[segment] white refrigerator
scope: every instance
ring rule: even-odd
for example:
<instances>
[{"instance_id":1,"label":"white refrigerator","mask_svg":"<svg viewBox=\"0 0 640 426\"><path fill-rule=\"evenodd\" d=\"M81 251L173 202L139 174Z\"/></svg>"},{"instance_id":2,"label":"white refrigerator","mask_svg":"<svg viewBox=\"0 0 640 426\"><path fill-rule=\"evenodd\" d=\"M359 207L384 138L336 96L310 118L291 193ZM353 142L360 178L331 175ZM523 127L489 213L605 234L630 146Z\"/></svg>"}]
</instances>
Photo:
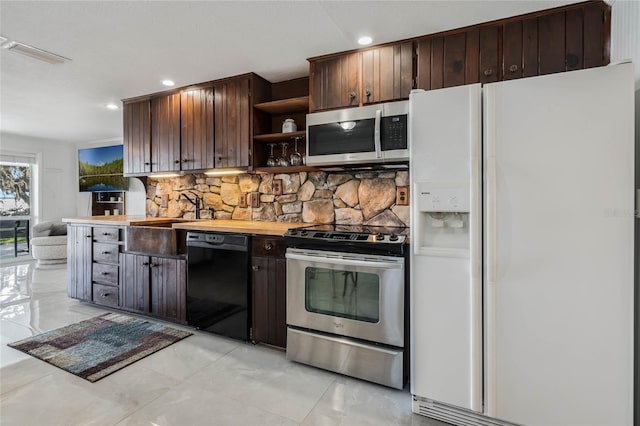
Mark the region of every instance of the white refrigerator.
<instances>
[{"instance_id":1,"label":"white refrigerator","mask_svg":"<svg viewBox=\"0 0 640 426\"><path fill-rule=\"evenodd\" d=\"M634 265L639 255L634 252L634 89L633 64L623 64L496 83L411 92L410 101L410 170L412 186L411 243L411 388L414 412L459 425L515 424L548 426L589 425L631 425L633 421Z\"/></svg>"}]
</instances>

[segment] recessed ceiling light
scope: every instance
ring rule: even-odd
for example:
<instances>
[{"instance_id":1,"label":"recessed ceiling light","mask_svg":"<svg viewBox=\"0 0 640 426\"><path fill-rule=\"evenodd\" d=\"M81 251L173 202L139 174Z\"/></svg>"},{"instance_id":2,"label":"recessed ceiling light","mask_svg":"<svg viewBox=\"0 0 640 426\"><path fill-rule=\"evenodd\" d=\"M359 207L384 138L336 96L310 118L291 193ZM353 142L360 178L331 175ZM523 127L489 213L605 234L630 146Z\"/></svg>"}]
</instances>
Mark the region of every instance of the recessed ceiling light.
<instances>
[{"instance_id":1,"label":"recessed ceiling light","mask_svg":"<svg viewBox=\"0 0 640 426\"><path fill-rule=\"evenodd\" d=\"M170 87L175 85L175 82L171 80L163 80L162 83L163 85L168 86Z\"/></svg>"},{"instance_id":2,"label":"recessed ceiling light","mask_svg":"<svg viewBox=\"0 0 640 426\"><path fill-rule=\"evenodd\" d=\"M106 109L107 108L111 110L118 110L119 108L118 104L110 103L106 105Z\"/></svg>"},{"instance_id":3,"label":"recessed ceiling light","mask_svg":"<svg viewBox=\"0 0 640 426\"><path fill-rule=\"evenodd\" d=\"M372 43L372 38L368 36L363 36L358 39L358 44L363 45L368 45Z\"/></svg>"}]
</instances>

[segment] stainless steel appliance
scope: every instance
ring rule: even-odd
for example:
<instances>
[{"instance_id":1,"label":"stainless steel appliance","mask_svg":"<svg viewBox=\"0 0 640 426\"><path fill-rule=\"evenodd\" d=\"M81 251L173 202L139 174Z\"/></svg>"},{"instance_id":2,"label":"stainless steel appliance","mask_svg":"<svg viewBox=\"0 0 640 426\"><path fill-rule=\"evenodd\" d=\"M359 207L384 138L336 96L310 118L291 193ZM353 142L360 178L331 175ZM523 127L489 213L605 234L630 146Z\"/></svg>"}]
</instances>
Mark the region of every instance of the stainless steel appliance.
<instances>
[{"instance_id":1,"label":"stainless steel appliance","mask_svg":"<svg viewBox=\"0 0 640 426\"><path fill-rule=\"evenodd\" d=\"M341 165L409 161L408 132L408 101L399 101L346 109L307 114L306 163L313 166L324 165Z\"/></svg>"},{"instance_id":2,"label":"stainless steel appliance","mask_svg":"<svg viewBox=\"0 0 640 426\"><path fill-rule=\"evenodd\" d=\"M231 234L196 232L188 232L186 241L188 253L187 288L187 323L199 329L241 340L247 341L249 337L249 300L250 296L248 270L249 255L248 246L248 236Z\"/></svg>"},{"instance_id":3,"label":"stainless steel appliance","mask_svg":"<svg viewBox=\"0 0 640 426\"><path fill-rule=\"evenodd\" d=\"M330 225L321 225L302 229L290 229L285 236L287 241L287 358L293 360L400 389L405 384L405 257L406 237L404 228L389 228Z\"/></svg>"}]
</instances>

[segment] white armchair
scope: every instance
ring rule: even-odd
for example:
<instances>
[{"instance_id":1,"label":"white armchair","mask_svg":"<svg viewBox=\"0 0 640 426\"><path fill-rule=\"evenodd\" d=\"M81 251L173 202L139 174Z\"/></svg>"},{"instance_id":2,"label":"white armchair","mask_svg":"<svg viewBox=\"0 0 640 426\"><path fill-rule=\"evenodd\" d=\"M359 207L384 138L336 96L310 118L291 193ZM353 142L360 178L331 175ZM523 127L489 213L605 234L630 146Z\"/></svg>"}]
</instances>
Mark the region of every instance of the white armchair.
<instances>
[{"instance_id":1,"label":"white armchair","mask_svg":"<svg viewBox=\"0 0 640 426\"><path fill-rule=\"evenodd\" d=\"M56 268L61 264L65 264L67 259L67 225L61 222L50 221L39 223L33 227L32 234L30 242L31 246L31 251L33 258L37 260L36 267L41 269Z\"/></svg>"}]
</instances>

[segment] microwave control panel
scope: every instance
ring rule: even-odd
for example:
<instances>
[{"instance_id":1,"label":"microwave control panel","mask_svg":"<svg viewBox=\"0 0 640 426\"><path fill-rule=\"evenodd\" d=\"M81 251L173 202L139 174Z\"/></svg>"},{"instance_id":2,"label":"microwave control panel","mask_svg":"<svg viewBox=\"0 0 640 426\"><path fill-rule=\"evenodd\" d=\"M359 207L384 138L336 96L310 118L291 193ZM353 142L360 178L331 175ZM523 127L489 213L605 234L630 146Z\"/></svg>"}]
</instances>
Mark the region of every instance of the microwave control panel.
<instances>
[{"instance_id":1,"label":"microwave control panel","mask_svg":"<svg viewBox=\"0 0 640 426\"><path fill-rule=\"evenodd\" d=\"M381 126L380 124L382 150L395 150L406 149L408 148L407 137L407 114L403 115L387 116L381 118Z\"/></svg>"}]
</instances>

